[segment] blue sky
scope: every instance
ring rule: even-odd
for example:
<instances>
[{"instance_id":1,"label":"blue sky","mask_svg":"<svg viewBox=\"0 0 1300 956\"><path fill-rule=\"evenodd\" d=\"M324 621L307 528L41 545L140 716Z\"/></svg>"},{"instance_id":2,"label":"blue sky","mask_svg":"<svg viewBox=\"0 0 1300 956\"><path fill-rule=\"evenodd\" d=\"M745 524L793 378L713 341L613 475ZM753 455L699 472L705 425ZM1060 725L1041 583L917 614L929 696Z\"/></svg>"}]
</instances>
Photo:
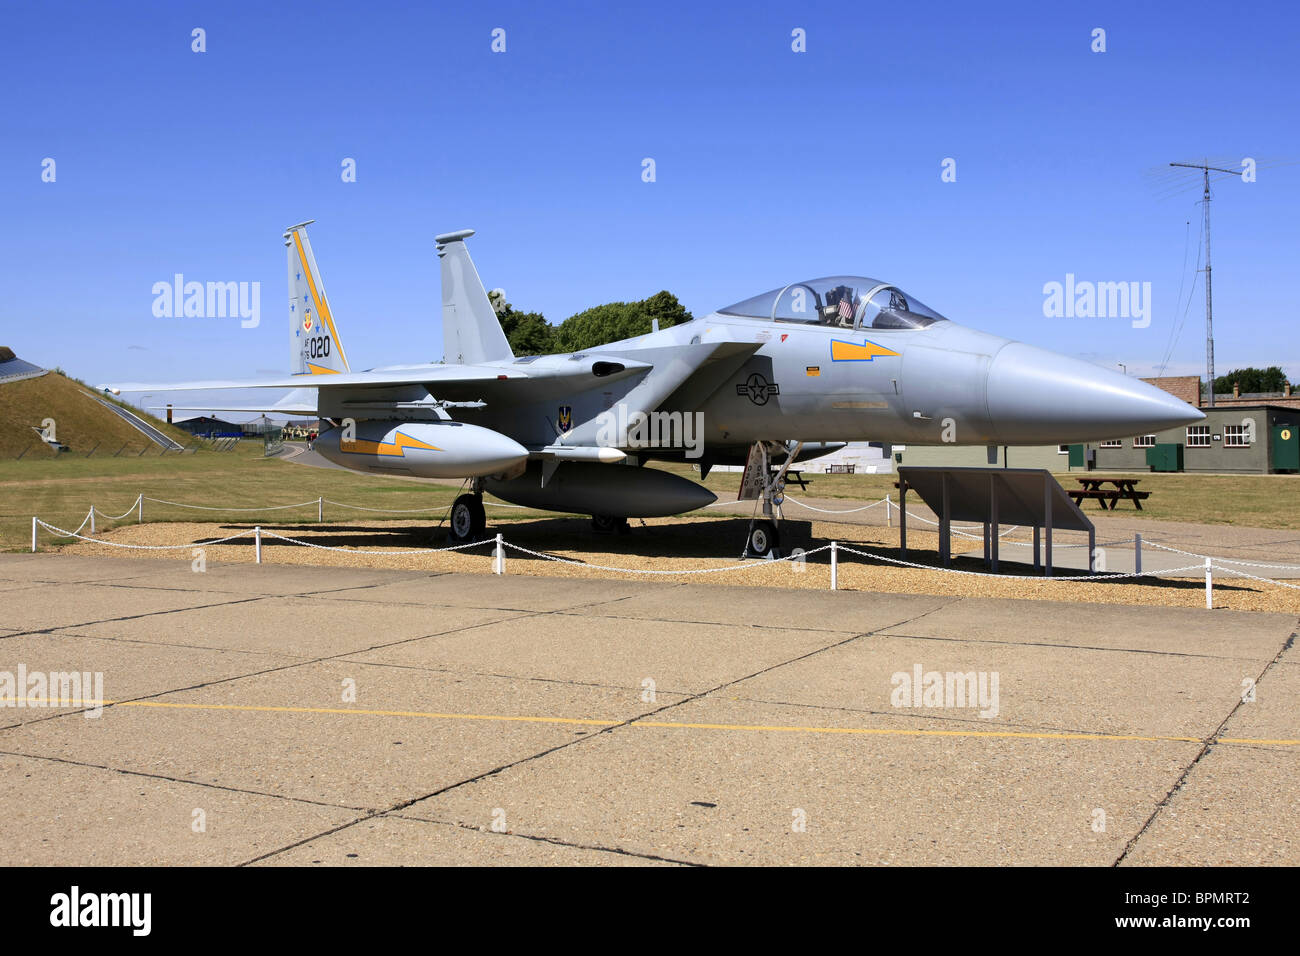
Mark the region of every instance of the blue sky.
<instances>
[{"instance_id":1,"label":"blue sky","mask_svg":"<svg viewBox=\"0 0 1300 956\"><path fill-rule=\"evenodd\" d=\"M3 3L0 21L0 340L25 358L97 382L278 374L287 370L283 227L305 219L353 367L440 358L439 286L433 235L472 226L471 250L487 285L504 287L512 304L558 320L593 304L672 290L697 315L796 279L847 272L888 279L957 321L1144 375L1159 367L1183 314L1168 372L1195 373L1204 367L1204 301L1198 276L1199 189L1193 173L1169 180L1167 162L1208 158L1236 168L1248 156L1261 164L1257 183L1221 176L1212 210L1217 368L1280 363L1300 379L1295 263L1300 262L1300 12L1280 2L1238 9L1210 3L728 4ZM236 319L155 318L151 287L179 272L189 280L262 283L261 325L245 330ZM1044 318L1044 282L1082 280L1151 282L1152 320ZM941 160L956 159L957 182L941 182ZM492 29L506 30L506 53L491 52ZM343 158L356 159L357 182L341 181ZM792 29L806 30L807 53L792 52ZM193 28L206 30L206 53L191 52ZM1106 29L1106 53L1090 50L1095 27ZM656 182L641 181L643 158L656 160ZM41 182L44 158L56 160L56 182Z\"/></svg>"}]
</instances>

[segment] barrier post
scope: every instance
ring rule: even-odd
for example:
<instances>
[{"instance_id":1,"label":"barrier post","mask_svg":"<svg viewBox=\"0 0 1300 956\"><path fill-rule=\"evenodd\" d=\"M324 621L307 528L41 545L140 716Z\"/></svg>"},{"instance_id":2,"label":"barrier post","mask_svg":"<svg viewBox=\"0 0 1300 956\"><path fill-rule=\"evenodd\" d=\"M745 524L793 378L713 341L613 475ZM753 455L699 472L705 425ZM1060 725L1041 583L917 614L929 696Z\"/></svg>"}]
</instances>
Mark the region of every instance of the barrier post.
<instances>
[{"instance_id":1,"label":"barrier post","mask_svg":"<svg viewBox=\"0 0 1300 956\"><path fill-rule=\"evenodd\" d=\"M323 522L323 496L318 497L318 523Z\"/></svg>"},{"instance_id":2,"label":"barrier post","mask_svg":"<svg viewBox=\"0 0 1300 956\"><path fill-rule=\"evenodd\" d=\"M1135 557L1135 573L1141 575L1143 571L1142 566L1142 537L1140 533L1135 533L1134 539Z\"/></svg>"},{"instance_id":3,"label":"barrier post","mask_svg":"<svg viewBox=\"0 0 1300 956\"><path fill-rule=\"evenodd\" d=\"M95 535L96 531L95 516L95 507L92 505L89 511L88 517L89 521L91 536Z\"/></svg>"},{"instance_id":4,"label":"barrier post","mask_svg":"<svg viewBox=\"0 0 1300 956\"><path fill-rule=\"evenodd\" d=\"M32 516L31 546L31 550L33 554L37 551L37 524L38 520L36 516Z\"/></svg>"},{"instance_id":5,"label":"barrier post","mask_svg":"<svg viewBox=\"0 0 1300 956\"><path fill-rule=\"evenodd\" d=\"M137 499L138 515L138 523L142 523L143 517L143 495L141 492Z\"/></svg>"},{"instance_id":6,"label":"barrier post","mask_svg":"<svg viewBox=\"0 0 1300 956\"><path fill-rule=\"evenodd\" d=\"M1205 563L1205 583L1206 609L1212 609L1213 605L1212 559L1206 556Z\"/></svg>"},{"instance_id":7,"label":"barrier post","mask_svg":"<svg viewBox=\"0 0 1300 956\"><path fill-rule=\"evenodd\" d=\"M260 526L255 526L255 561L258 565L262 563L262 543Z\"/></svg>"},{"instance_id":8,"label":"barrier post","mask_svg":"<svg viewBox=\"0 0 1300 956\"><path fill-rule=\"evenodd\" d=\"M892 528L892 504L890 495L887 493L885 501L886 507L887 528Z\"/></svg>"},{"instance_id":9,"label":"barrier post","mask_svg":"<svg viewBox=\"0 0 1300 956\"><path fill-rule=\"evenodd\" d=\"M505 557L502 533L498 532L495 538L495 542L493 566L493 573L499 575L504 575Z\"/></svg>"},{"instance_id":10,"label":"barrier post","mask_svg":"<svg viewBox=\"0 0 1300 956\"><path fill-rule=\"evenodd\" d=\"M831 558L831 577L830 586L831 590L837 590L838 584L838 546L836 541L832 541L830 546Z\"/></svg>"}]
</instances>

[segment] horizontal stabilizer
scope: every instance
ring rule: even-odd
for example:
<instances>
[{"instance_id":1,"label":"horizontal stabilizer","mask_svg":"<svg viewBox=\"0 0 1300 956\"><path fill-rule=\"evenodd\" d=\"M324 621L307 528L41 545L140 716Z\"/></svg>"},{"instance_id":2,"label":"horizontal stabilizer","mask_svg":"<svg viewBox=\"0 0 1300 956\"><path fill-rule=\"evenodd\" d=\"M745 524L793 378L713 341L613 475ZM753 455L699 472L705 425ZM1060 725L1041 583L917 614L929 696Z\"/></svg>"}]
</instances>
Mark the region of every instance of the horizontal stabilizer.
<instances>
[{"instance_id":1,"label":"horizontal stabilizer","mask_svg":"<svg viewBox=\"0 0 1300 956\"><path fill-rule=\"evenodd\" d=\"M296 416L314 416L318 415L315 389L297 389L289 395L271 404L230 406L226 405L180 406L176 405L158 406L149 406L153 408L170 408L174 411L210 411L264 413L272 412Z\"/></svg>"},{"instance_id":2,"label":"horizontal stabilizer","mask_svg":"<svg viewBox=\"0 0 1300 956\"><path fill-rule=\"evenodd\" d=\"M489 368L447 365L387 371L348 372L313 379L310 387L319 388L351 387L355 388L446 383L469 383L528 378L526 374L493 367ZM275 378L243 380L209 380L170 384L140 383L127 383L110 386L118 392L162 391L251 388L302 388L304 383L301 377Z\"/></svg>"}]
</instances>

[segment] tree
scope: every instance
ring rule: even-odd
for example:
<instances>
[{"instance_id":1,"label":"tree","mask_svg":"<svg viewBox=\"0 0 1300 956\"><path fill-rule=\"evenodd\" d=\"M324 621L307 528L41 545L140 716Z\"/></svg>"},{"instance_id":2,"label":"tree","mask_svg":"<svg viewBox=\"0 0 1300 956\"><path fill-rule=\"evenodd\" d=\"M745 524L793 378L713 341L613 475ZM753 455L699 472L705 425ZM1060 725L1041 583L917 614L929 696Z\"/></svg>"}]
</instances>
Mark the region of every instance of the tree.
<instances>
[{"instance_id":1,"label":"tree","mask_svg":"<svg viewBox=\"0 0 1300 956\"><path fill-rule=\"evenodd\" d=\"M1234 384L1238 386L1241 393L1257 393L1282 392L1287 384L1287 378L1282 368L1278 366L1272 366L1265 369L1251 367L1232 370L1225 375L1216 377L1214 384L1215 394L1224 394L1233 392Z\"/></svg>"},{"instance_id":2,"label":"tree","mask_svg":"<svg viewBox=\"0 0 1300 956\"><path fill-rule=\"evenodd\" d=\"M543 314L535 312L518 312L507 303L498 316L511 348L516 355L545 355L555 351L555 328L547 323Z\"/></svg>"},{"instance_id":3,"label":"tree","mask_svg":"<svg viewBox=\"0 0 1300 956\"><path fill-rule=\"evenodd\" d=\"M661 291L646 299L634 302L617 302L600 305L571 316L558 326L549 325L541 313L516 311L508 302L494 301L503 330L512 349L517 355L536 355L579 351L650 332L657 318L660 328L667 328L691 320L692 316L672 293Z\"/></svg>"},{"instance_id":4,"label":"tree","mask_svg":"<svg viewBox=\"0 0 1300 956\"><path fill-rule=\"evenodd\" d=\"M689 320L693 317L670 292L662 291L646 299L636 302L615 302L594 307L567 318L556 330L557 347L562 351L579 351L622 339L650 333L657 318L660 328L667 328Z\"/></svg>"}]
</instances>

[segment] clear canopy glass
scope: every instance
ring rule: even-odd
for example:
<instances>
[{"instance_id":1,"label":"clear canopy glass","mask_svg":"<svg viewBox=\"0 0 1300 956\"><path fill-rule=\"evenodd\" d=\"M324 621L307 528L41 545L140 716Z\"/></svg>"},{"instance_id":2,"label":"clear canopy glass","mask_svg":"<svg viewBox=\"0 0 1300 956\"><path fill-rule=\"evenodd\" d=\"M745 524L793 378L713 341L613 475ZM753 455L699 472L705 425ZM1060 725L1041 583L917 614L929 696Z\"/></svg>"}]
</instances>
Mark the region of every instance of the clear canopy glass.
<instances>
[{"instance_id":1,"label":"clear canopy glass","mask_svg":"<svg viewBox=\"0 0 1300 956\"><path fill-rule=\"evenodd\" d=\"M719 310L723 314L751 317L782 322L794 322L846 329L919 329L947 319L896 287L872 278L857 276L832 276L798 282L754 297Z\"/></svg>"}]
</instances>

